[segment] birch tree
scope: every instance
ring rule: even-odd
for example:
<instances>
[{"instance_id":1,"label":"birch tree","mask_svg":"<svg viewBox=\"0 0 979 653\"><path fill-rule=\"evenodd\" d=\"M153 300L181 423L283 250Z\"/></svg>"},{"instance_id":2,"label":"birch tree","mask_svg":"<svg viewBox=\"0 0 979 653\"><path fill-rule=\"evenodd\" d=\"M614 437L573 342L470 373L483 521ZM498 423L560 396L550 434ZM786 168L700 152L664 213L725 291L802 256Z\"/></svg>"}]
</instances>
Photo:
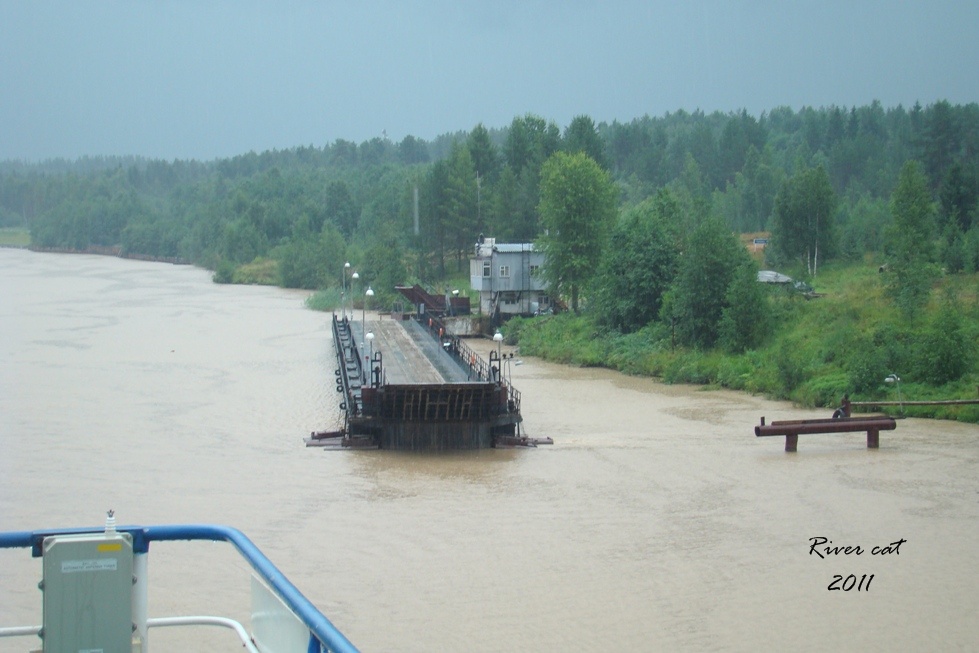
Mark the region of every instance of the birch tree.
<instances>
[{"instance_id":1,"label":"birch tree","mask_svg":"<svg viewBox=\"0 0 979 653\"><path fill-rule=\"evenodd\" d=\"M835 246L835 226L832 221L835 199L828 175L823 166L801 171L783 183L775 199L773 210L773 244L777 252L786 258L800 260L810 276L816 276L820 259L832 253Z\"/></svg>"}]
</instances>

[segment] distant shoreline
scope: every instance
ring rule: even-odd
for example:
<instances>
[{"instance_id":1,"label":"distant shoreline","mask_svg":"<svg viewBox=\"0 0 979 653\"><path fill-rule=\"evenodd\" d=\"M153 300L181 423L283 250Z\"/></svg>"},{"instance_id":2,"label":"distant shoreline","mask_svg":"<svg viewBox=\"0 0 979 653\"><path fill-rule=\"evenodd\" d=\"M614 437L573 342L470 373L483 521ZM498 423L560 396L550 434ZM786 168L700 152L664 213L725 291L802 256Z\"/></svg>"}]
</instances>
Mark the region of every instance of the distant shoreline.
<instances>
[{"instance_id":1,"label":"distant shoreline","mask_svg":"<svg viewBox=\"0 0 979 653\"><path fill-rule=\"evenodd\" d=\"M15 247L41 253L78 254L94 254L141 261L170 263L176 265L191 265L190 261L177 257L161 257L125 252L119 246L109 247L92 246L83 249L56 247L42 247L33 245L25 246L10 245L9 247Z\"/></svg>"}]
</instances>

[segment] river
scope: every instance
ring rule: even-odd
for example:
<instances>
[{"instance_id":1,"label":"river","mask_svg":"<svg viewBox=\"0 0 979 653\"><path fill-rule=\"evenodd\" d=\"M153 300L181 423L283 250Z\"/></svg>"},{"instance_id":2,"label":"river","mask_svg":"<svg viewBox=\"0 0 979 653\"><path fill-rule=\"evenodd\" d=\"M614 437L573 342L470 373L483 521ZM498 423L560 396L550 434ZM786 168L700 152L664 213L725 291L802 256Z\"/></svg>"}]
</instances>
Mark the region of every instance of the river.
<instances>
[{"instance_id":1,"label":"river","mask_svg":"<svg viewBox=\"0 0 979 653\"><path fill-rule=\"evenodd\" d=\"M112 507L122 524L217 522L242 529L362 651L532 651L979 650L979 426L940 421L900 420L896 431L882 432L880 450L866 450L864 434L800 436L798 453L786 454L781 438L754 438L753 427L764 415L769 421L830 415L736 392L667 385L602 370L568 368L527 357L512 366L513 383L522 393L526 432L555 440L553 447L434 456L378 451L323 451L302 446L309 431L336 428L339 417L328 316L304 308L305 293L271 288L215 285L203 269L95 256L47 254L0 248L0 531L99 525ZM158 543L150 551L150 616L226 613L247 621L247 566L226 544ZM0 626L40 624L40 563L21 550L0 552ZM150 631L153 650L240 651L230 631L200 632L199 643L177 628ZM869 590L829 591L834 575L874 576ZM814 536L863 551L821 557L810 550ZM31 638L0 640L0 651L24 651L39 644ZM886 555L873 555L873 548L903 541Z\"/></svg>"}]
</instances>

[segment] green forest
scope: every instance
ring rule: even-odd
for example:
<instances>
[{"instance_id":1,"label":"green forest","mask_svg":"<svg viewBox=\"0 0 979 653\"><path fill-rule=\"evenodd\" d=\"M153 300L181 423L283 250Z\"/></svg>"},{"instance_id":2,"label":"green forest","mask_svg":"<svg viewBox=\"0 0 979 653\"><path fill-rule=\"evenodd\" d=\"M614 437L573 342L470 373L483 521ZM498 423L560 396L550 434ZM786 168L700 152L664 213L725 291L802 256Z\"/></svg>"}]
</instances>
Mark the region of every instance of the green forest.
<instances>
[{"instance_id":1,"label":"green forest","mask_svg":"<svg viewBox=\"0 0 979 653\"><path fill-rule=\"evenodd\" d=\"M939 101L927 106L779 107L761 114L682 111L603 124L581 114L565 127L533 114L515 117L506 128L475 127L427 141L409 135L399 142L377 137L359 144L344 140L207 161L104 157L36 162L0 161L0 229L29 230L33 248L109 253L191 263L213 270L217 282L276 284L337 294L346 260L375 291L380 309L395 302L394 285L417 282L437 289L466 282L471 247L480 233L504 242L536 242L548 253L544 272L567 314L512 321L506 335L526 352L581 365L605 365L633 373L761 392L815 406L835 406L845 391L855 399L889 398L896 390L884 377L901 374L904 394L916 398L975 398L977 382L979 219L979 105ZM799 288L757 283L758 269L774 269L800 282ZM979 414L971 408L909 412L979 421ZM753 238L768 241L760 251Z\"/></svg>"}]
</instances>

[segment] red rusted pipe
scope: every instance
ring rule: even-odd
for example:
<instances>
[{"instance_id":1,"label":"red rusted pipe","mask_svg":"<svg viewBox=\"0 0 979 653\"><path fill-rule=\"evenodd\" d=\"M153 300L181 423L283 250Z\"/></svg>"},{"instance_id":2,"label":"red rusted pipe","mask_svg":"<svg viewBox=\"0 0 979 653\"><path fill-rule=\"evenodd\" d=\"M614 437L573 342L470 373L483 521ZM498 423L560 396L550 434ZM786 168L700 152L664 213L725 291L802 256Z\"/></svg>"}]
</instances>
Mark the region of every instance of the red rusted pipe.
<instances>
[{"instance_id":1,"label":"red rusted pipe","mask_svg":"<svg viewBox=\"0 0 979 653\"><path fill-rule=\"evenodd\" d=\"M869 431L892 430L896 429L896 423L893 417L881 417L877 418L852 418L830 419L806 420L774 422L768 425L763 424L755 427L755 436L770 436L850 432Z\"/></svg>"}]
</instances>

